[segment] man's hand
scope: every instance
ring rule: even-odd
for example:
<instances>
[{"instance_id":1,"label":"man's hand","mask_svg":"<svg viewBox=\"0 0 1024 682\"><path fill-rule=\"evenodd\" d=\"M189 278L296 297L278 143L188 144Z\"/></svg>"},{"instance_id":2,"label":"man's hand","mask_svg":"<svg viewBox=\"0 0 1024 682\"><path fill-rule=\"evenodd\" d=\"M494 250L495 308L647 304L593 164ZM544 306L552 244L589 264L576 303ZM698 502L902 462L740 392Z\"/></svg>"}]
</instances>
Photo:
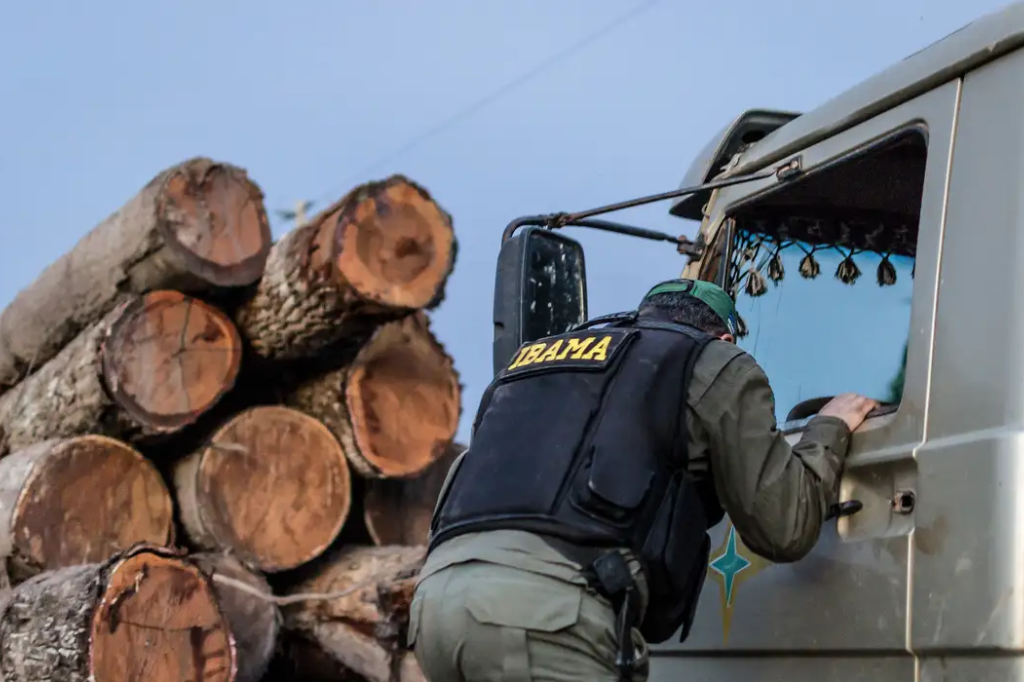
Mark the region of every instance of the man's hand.
<instances>
[{"instance_id":1,"label":"man's hand","mask_svg":"<svg viewBox=\"0 0 1024 682\"><path fill-rule=\"evenodd\" d=\"M846 422L851 432L861 425L869 412L878 406L877 401L855 393L845 393L836 396L820 410L819 415L837 417Z\"/></svg>"}]
</instances>

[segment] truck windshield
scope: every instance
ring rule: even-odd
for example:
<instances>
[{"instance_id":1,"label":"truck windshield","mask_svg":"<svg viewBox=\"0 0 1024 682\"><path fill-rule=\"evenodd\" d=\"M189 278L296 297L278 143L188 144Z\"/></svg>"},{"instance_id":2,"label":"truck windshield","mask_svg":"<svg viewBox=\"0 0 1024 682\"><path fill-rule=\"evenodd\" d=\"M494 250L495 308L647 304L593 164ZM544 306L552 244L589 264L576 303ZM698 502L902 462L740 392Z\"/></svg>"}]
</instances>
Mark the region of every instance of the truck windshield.
<instances>
[{"instance_id":1,"label":"truck windshield","mask_svg":"<svg viewBox=\"0 0 1024 682\"><path fill-rule=\"evenodd\" d=\"M757 359L768 375L775 393L777 418L782 423L793 406L804 400L853 390L887 403L900 403L910 317L916 245L926 149L923 135L911 133L853 161L820 172L733 214L728 281L744 326L737 342Z\"/></svg>"}]
</instances>

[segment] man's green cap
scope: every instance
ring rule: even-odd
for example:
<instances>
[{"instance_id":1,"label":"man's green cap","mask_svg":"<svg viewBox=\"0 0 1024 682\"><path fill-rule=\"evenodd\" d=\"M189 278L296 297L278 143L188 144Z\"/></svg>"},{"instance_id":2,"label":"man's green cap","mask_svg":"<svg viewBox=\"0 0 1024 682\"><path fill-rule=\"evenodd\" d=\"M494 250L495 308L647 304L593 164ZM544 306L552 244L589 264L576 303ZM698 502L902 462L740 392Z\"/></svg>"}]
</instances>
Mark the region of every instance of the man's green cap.
<instances>
[{"instance_id":1,"label":"man's green cap","mask_svg":"<svg viewBox=\"0 0 1024 682\"><path fill-rule=\"evenodd\" d=\"M703 280L675 279L656 284L644 297L643 302L656 294L674 292L684 293L699 299L711 308L725 323L731 334L736 335L738 330L738 315L733 301L726 291L717 285Z\"/></svg>"}]
</instances>

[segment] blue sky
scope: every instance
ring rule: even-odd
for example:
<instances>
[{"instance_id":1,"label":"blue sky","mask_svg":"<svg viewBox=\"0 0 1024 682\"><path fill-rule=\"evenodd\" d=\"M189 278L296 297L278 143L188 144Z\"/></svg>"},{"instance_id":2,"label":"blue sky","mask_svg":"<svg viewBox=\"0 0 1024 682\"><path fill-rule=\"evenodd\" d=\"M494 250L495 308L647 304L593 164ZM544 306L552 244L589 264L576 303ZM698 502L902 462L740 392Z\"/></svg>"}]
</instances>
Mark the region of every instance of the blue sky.
<instances>
[{"instance_id":1,"label":"blue sky","mask_svg":"<svg viewBox=\"0 0 1024 682\"><path fill-rule=\"evenodd\" d=\"M434 315L436 333L453 355L466 387L460 438L466 439L480 393L490 378L494 264L503 225L521 214L580 209L676 187L696 151L727 121L748 107L808 110L897 60L1005 3L986 0L968 4L939 0L863 0L858 3L728 1L716 3L633 0L439 0L435 2L249 1L150 3L105 0L65 2L4 3L0 15L0 194L7 215L0 257L0 306L163 168L196 154L243 165L266 194L268 209L289 208L302 197L327 202L359 182L402 171L427 186L453 215L462 249L446 303ZM670 246L605 234L585 234L592 315L632 307L652 282L677 275L684 262ZM617 214L620 219L689 235L696 224L668 217L666 203ZM551 56L628 14L629 18L561 60Z\"/></svg>"}]
</instances>

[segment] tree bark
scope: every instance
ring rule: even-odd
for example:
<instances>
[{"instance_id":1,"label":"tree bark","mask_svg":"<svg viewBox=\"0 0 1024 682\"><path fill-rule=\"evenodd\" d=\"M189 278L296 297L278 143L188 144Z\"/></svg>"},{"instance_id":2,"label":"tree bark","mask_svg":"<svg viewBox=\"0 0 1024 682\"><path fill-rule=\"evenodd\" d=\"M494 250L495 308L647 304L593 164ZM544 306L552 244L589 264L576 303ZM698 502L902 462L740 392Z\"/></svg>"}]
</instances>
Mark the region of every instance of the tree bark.
<instances>
[{"instance_id":1,"label":"tree bark","mask_svg":"<svg viewBox=\"0 0 1024 682\"><path fill-rule=\"evenodd\" d=\"M98 324L93 325L30 377L0 397L0 429L3 433L0 453L23 448L44 440L96 433L136 443L173 433L194 422L233 387L241 362L241 344L236 330L228 317L214 307L174 291L155 291L139 297L127 297Z\"/></svg>"},{"instance_id":2,"label":"tree bark","mask_svg":"<svg viewBox=\"0 0 1024 682\"><path fill-rule=\"evenodd\" d=\"M168 550L141 546L103 563L74 566L38 575L9 592L0 611L0 677L7 682L122 682L126 680L234 682L236 661L235 645L208 579L196 565Z\"/></svg>"},{"instance_id":3,"label":"tree bark","mask_svg":"<svg viewBox=\"0 0 1024 682\"><path fill-rule=\"evenodd\" d=\"M372 682L412 682L423 679L411 652L405 650L410 605L418 571L424 556L424 547L350 547L339 552L326 562L318 574L294 587L290 594L332 594L355 588L352 593L332 600L307 600L284 607L285 628L315 643L327 654L345 668Z\"/></svg>"},{"instance_id":4,"label":"tree bark","mask_svg":"<svg viewBox=\"0 0 1024 682\"><path fill-rule=\"evenodd\" d=\"M427 315L419 312L397 321L380 326L362 347L351 364L342 369L328 372L301 384L286 398L286 402L324 422L339 439L352 466L361 475L368 478L411 477L422 471L443 454L456 432L461 412L461 385L452 360L431 332Z\"/></svg>"},{"instance_id":5,"label":"tree bark","mask_svg":"<svg viewBox=\"0 0 1024 682\"><path fill-rule=\"evenodd\" d=\"M272 359L312 358L333 344L352 335L364 332L368 323L374 324L403 316L414 310L434 308L442 301L447 280L453 268L457 246L450 215L435 203L427 191L401 175L392 176L385 180L359 186L308 223L288 233L271 250L263 277L254 296L240 307L235 321L258 355Z\"/></svg>"},{"instance_id":6,"label":"tree bark","mask_svg":"<svg viewBox=\"0 0 1024 682\"><path fill-rule=\"evenodd\" d=\"M417 477L404 479L377 479L368 481L364 498L364 522L373 541L377 546L398 545L427 545L430 522L440 492L450 468L458 456L467 448L462 444L452 443L442 456Z\"/></svg>"},{"instance_id":7,"label":"tree bark","mask_svg":"<svg viewBox=\"0 0 1024 682\"><path fill-rule=\"evenodd\" d=\"M259 682L267 672L269 664L274 654L281 627L281 613L272 600L272 590L264 578L248 569L237 559L226 554L202 553L191 557L211 578L220 609L226 618L237 647L237 682ZM254 592L267 597L261 598Z\"/></svg>"},{"instance_id":8,"label":"tree bark","mask_svg":"<svg viewBox=\"0 0 1024 682\"><path fill-rule=\"evenodd\" d=\"M155 289L176 289L193 295L218 287L232 287L252 284L260 278L272 242L260 188L248 179L245 170L204 158L194 158L162 171L124 206L94 228L68 252L45 269L31 284L22 290L0 314L0 394L53 357L76 336L115 307L122 293L142 294Z\"/></svg>"},{"instance_id":9,"label":"tree bark","mask_svg":"<svg viewBox=\"0 0 1024 682\"><path fill-rule=\"evenodd\" d=\"M139 453L125 444L103 436L89 435L69 439L44 441L0 459L0 557L5 558L13 578L19 581L48 570L103 561L140 543L171 545L174 538L173 502L157 470Z\"/></svg>"},{"instance_id":10,"label":"tree bark","mask_svg":"<svg viewBox=\"0 0 1024 682\"><path fill-rule=\"evenodd\" d=\"M300 412L281 406L254 407L233 417L214 432L207 445L177 463L173 475L181 520L189 540L203 550L228 550L245 563L266 573L293 569L321 555L340 533L351 507L351 482L349 469L339 443L322 423Z\"/></svg>"}]
</instances>

